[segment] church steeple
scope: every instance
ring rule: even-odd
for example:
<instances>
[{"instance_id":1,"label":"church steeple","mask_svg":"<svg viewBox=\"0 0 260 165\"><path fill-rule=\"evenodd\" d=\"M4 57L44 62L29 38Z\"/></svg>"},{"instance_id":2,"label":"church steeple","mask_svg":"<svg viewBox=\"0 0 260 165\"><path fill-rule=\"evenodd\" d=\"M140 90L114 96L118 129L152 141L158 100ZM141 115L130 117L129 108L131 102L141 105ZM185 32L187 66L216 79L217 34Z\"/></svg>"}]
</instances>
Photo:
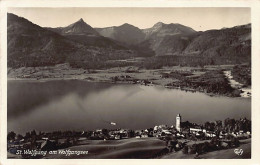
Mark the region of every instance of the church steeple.
<instances>
[{"instance_id":1,"label":"church steeple","mask_svg":"<svg viewBox=\"0 0 260 165\"><path fill-rule=\"evenodd\" d=\"M180 132L181 130L181 115L179 114L177 114L176 119L176 130Z\"/></svg>"}]
</instances>

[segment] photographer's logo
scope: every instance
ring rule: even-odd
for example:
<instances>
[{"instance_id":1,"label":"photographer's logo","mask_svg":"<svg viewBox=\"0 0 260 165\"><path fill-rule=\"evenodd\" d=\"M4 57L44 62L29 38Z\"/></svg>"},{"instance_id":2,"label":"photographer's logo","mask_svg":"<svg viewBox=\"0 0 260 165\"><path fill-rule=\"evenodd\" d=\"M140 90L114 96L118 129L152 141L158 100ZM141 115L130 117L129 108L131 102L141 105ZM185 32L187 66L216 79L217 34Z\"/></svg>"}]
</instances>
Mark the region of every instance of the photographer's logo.
<instances>
[{"instance_id":1,"label":"photographer's logo","mask_svg":"<svg viewBox=\"0 0 260 165\"><path fill-rule=\"evenodd\" d=\"M242 155L243 153L243 149L234 149L234 153L238 155Z\"/></svg>"}]
</instances>

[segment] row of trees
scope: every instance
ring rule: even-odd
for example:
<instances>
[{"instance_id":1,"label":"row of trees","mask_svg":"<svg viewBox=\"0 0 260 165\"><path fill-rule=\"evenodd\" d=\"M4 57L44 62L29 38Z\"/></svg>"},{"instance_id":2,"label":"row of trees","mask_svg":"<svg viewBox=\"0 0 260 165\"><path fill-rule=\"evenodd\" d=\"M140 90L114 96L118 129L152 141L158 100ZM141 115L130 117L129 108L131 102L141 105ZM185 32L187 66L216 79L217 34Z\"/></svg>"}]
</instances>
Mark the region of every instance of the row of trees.
<instances>
[{"instance_id":1,"label":"row of trees","mask_svg":"<svg viewBox=\"0 0 260 165\"><path fill-rule=\"evenodd\" d=\"M233 132L237 132L241 131L246 132L248 131L251 132L251 121L246 118L241 119L241 118L237 120L236 119L232 119L228 118L223 121L225 122L223 122L220 120L218 120L214 122L207 122L204 124L204 128L207 130L212 131L216 131L218 132L222 131L230 133Z\"/></svg>"},{"instance_id":2,"label":"row of trees","mask_svg":"<svg viewBox=\"0 0 260 165\"><path fill-rule=\"evenodd\" d=\"M247 131L251 132L251 121L246 118L235 119L229 118L224 119L226 120L217 120L213 122L210 122L208 121L203 124L189 123L191 122L187 121L181 123L181 127L184 129L194 128L198 127L197 128L207 129L206 130L214 132L219 133L220 131L229 133L243 131L243 132L247 132Z\"/></svg>"}]
</instances>

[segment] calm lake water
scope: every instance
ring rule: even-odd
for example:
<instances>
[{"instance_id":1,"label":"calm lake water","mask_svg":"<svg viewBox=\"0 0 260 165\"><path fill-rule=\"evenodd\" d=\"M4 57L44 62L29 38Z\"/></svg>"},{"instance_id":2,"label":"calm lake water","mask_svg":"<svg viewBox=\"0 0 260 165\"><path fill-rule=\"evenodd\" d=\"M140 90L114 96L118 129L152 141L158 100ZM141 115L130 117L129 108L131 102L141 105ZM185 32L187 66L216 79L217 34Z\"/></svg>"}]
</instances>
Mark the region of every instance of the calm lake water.
<instances>
[{"instance_id":1,"label":"calm lake water","mask_svg":"<svg viewBox=\"0 0 260 165\"><path fill-rule=\"evenodd\" d=\"M239 118L245 117L251 120L251 98L245 98L211 97L201 93L194 93L160 87L154 87L135 85L121 85L105 83L95 83L77 80L62 80L60 81L32 82L26 81L8 81L8 131L13 131L24 134L28 131L34 130L38 131L71 130L90 130L100 128L121 128L140 129L149 128L161 124L174 125L176 115L180 113L184 122L187 120L191 122L202 123L207 121L222 120L226 118ZM116 126L109 125L109 122L116 122Z\"/></svg>"}]
</instances>

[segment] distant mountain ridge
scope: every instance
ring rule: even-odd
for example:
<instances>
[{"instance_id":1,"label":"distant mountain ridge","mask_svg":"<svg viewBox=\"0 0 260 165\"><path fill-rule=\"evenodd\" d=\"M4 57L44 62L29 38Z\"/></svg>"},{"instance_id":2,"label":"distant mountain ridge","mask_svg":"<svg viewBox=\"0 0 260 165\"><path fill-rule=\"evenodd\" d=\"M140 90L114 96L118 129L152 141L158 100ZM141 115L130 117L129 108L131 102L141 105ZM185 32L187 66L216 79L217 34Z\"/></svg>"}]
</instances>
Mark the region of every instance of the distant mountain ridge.
<instances>
[{"instance_id":1,"label":"distant mountain ridge","mask_svg":"<svg viewBox=\"0 0 260 165\"><path fill-rule=\"evenodd\" d=\"M146 36L145 39L148 39L152 37L163 37L169 35L187 34L190 34L196 32L196 31L189 27L179 24L172 24L174 23L169 24L165 24L161 22L157 22L153 27L145 29L143 29L143 33L144 32Z\"/></svg>"},{"instance_id":2,"label":"distant mountain ridge","mask_svg":"<svg viewBox=\"0 0 260 165\"><path fill-rule=\"evenodd\" d=\"M115 26L103 28L95 28L95 29L100 35L125 43L129 45L135 45L143 41L151 38L162 37L169 35L186 34L188 34L196 32L196 31L189 27L183 25L177 24L165 24L161 22L157 22L153 27L145 29L138 29L140 28L134 26L127 23L124 24L120 26Z\"/></svg>"},{"instance_id":3,"label":"distant mountain ridge","mask_svg":"<svg viewBox=\"0 0 260 165\"><path fill-rule=\"evenodd\" d=\"M147 44L149 48L155 52L155 55L160 55L157 50L160 49L161 43L165 40L163 39L168 38L172 36L185 35L193 34L197 32L196 31L189 27L179 24L172 24L174 23L169 24L165 24L161 22L157 22L153 27L145 29L143 29L143 33L144 32L146 36L144 42L146 46ZM179 47L180 43L175 43L178 45L172 45L179 49ZM143 43L138 44L141 45L143 45Z\"/></svg>"},{"instance_id":4,"label":"distant mountain ridge","mask_svg":"<svg viewBox=\"0 0 260 165\"><path fill-rule=\"evenodd\" d=\"M129 45L133 45L138 43L144 40L145 36L145 35L142 31L142 30L132 25L126 23L120 26L116 26L104 28L95 28L95 30L99 32L100 35L125 43Z\"/></svg>"},{"instance_id":5,"label":"distant mountain ridge","mask_svg":"<svg viewBox=\"0 0 260 165\"><path fill-rule=\"evenodd\" d=\"M158 55L157 50L161 44L165 37L173 36L178 35L185 35L189 34L196 33L196 31L189 27L179 24L165 24L161 22L157 22L153 27L145 29L140 29L132 25L128 24L124 24L120 26L116 27L116 26L112 27L102 28L95 28L99 33L100 35L125 43L129 45L131 45L140 52L143 53L147 53L148 51L148 56L154 55Z\"/></svg>"},{"instance_id":6,"label":"distant mountain ridge","mask_svg":"<svg viewBox=\"0 0 260 165\"><path fill-rule=\"evenodd\" d=\"M191 28L180 24L165 24L161 22L156 23L153 27L145 29L140 29L132 25L126 23L120 26L116 26L104 28L93 28L81 19L65 27L51 28L43 28L23 18L12 14L8 14L7 30L8 38L8 66L12 67L53 65L59 63L68 62L72 65L80 67L93 63L93 66L99 63L103 63L107 60L128 58L138 56L149 57L154 56L159 57L171 56L176 57L179 61L183 57L190 60L202 58L213 63L223 58L226 63L233 62L237 62L250 61L251 57L251 24L216 30L210 30L203 32L197 32Z\"/></svg>"}]
</instances>

